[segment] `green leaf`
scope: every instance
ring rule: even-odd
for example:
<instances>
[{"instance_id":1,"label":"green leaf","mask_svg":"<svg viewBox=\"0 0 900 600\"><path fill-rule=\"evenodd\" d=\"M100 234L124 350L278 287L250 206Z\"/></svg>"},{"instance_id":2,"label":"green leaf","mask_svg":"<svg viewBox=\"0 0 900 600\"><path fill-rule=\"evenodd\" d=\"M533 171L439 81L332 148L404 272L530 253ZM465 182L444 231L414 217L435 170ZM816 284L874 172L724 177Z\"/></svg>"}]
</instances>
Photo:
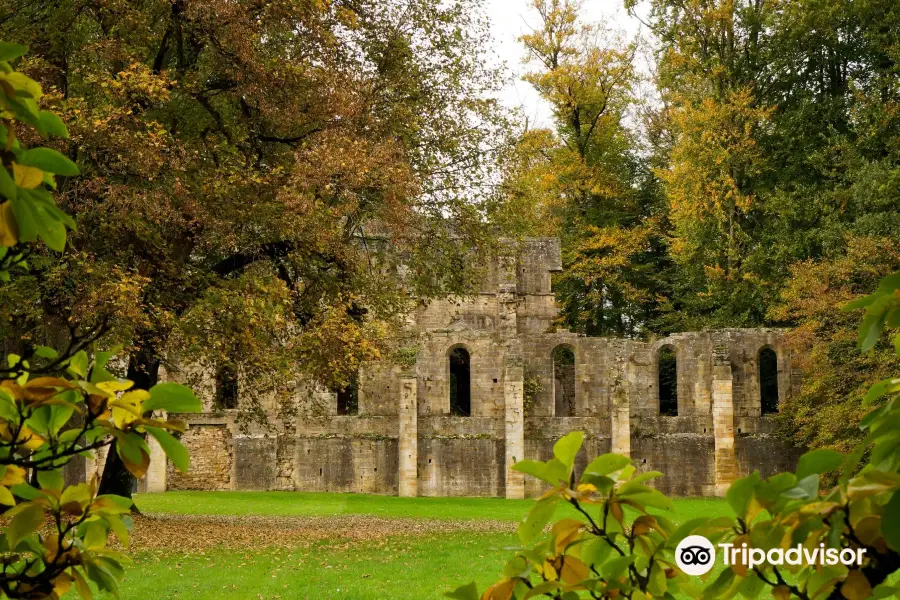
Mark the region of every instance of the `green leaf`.
<instances>
[{"instance_id":1,"label":"green leaf","mask_svg":"<svg viewBox=\"0 0 900 600\"><path fill-rule=\"evenodd\" d=\"M613 548L606 539L599 537L593 537L584 544L581 550L581 559L588 565L598 566L604 563L613 552Z\"/></svg>"},{"instance_id":2,"label":"green leaf","mask_svg":"<svg viewBox=\"0 0 900 600\"><path fill-rule=\"evenodd\" d=\"M33 203L17 194L15 198L11 198L13 211L19 231L19 241L26 242L31 242L36 241L38 232L37 216L34 209Z\"/></svg>"},{"instance_id":3,"label":"green leaf","mask_svg":"<svg viewBox=\"0 0 900 600\"><path fill-rule=\"evenodd\" d=\"M111 494L105 494L96 497L99 499L105 499L110 501L114 503L124 510L130 511L133 504L133 500L127 497Z\"/></svg>"},{"instance_id":4,"label":"green leaf","mask_svg":"<svg viewBox=\"0 0 900 600\"><path fill-rule=\"evenodd\" d=\"M752 573L741 582L737 589L738 593L745 598L751 600L759 595L765 585L765 583L758 577Z\"/></svg>"},{"instance_id":5,"label":"green leaf","mask_svg":"<svg viewBox=\"0 0 900 600\"><path fill-rule=\"evenodd\" d=\"M35 532L44 522L44 512L41 506L32 504L26 506L19 512L17 512L6 529L6 533L10 549L14 549L21 540Z\"/></svg>"},{"instance_id":6,"label":"green leaf","mask_svg":"<svg viewBox=\"0 0 900 600\"><path fill-rule=\"evenodd\" d=\"M871 386L863 400L863 406L868 405L876 401L887 394L894 394L900 392L900 378L888 378L878 382Z\"/></svg>"},{"instance_id":7,"label":"green leaf","mask_svg":"<svg viewBox=\"0 0 900 600\"><path fill-rule=\"evenodd\" d=\"M568 477L568 472L563 464L558 459L554 458L546 462L531 460L523 460L516 463L511 468L516 471L533 476L552 485L557 486L562 482L566 482Z\"/></svg>"},{"instance_id":8,"label":"green leaf","mask_svg":"<svg viewBox=\"0 0 900 600\"><path fill-rule=\"evenodd\" d=\"M86 506L91 500L91 491L90 484L85 483L75 485L67 486L63 491L60 497L59 503L62 505L73 502L77 503L82 506Z\"/></svg>"},{"instance_id":9,"label":"green leaf","mask_svg":"<svg viewBox=\"0 0 900 600\"><path fill-rule=\"evenodd\" d=\"M180 442L165 430L161 428L150 426L145 426L146 431L156 439L165 453L179 471L184 472L188 470L190 462L188 451Z\"/></svg>"},{"instance_id":10,"label":"green leaf","mask_svg":"<svg viewBox=\"0 0 900 600\"><path fill-rule=\"evenodd\" d=\"M109 351L101 351L96 353L93 367L91 371L90 383L97 383L114 380L116 378L105 368L109 360L115 356L117 352L121 350L121 346L117 346Z\"/></svg>"},{"instance_id":11,"label":"green leaf","mask_svg":"<svg viewBox=\"0 0 900 600\"><path fill-rule=\"evenodd\" d=\"M460 587L450 592L444 594L445 597L457 600L479 600L479 596L477 592L477 585L473 582Z\"/></svg>"},{"instance_id":12,"label":"green leaf","mask_svg":"<svg viewBox=\"0 0 900 600\"><path fill-rule=\"evenodd\" d=\"M17 197L13 202L13 210L19 229L19 241L35 241L38 235L53 250L60 252L64 251L66 233L65 226L55 209L55 205L49 206L43 202L45 194L50 195L45 189L20 189Z\"/></svg>"},{"instance_id":13,"label":"green leaf","mask_svg":"<svg viewBox=\"0 0 900 600\"><path fill-rule=\"evenodd\" d=\"M4 61L9 62L27 53L28 47L20 44L0 41L0 61Z\"/></svg>"},{"instance_id":14,"label":"green leaf","mask_svg":"<svg viewBox=\"0 0 900 600\"><path fill-rule=\"evenodd\" d=\"M76 164L67 157L55 150L50 148L39 147L30 149L20 153L18 157L18 163L39 168L43 171L65 176L75 176L79 174L79 170Z\"/></svg>"},{"instance_id":15,"label":"green leaf","mask_svg":"<svg viewBox=\"0 0 900 600\"><path fill-rule=\"evenodd\" d=\"M202 412L202 404L191 389L183 385L174 383L162 383L154 386L149 390L150 396L143 404L142 410L146 412L161 409L173 413Z\"/></svg>"},{"instance_id":16,"label":"green leaf","mask_svg":"<svg viewBox=\"0 0 900 600\"><path fill-rule=\"evenodd\" d=\"M635 558L633 555L625 555L610 560L602 565L601 571L605 579L610 580L615 580L622 576L627 568L631 565Z\"/></svg>"},{"instance_id":17,"label":"green leaf","mask_svg":"<svg viewBox=\"0 0 900 600\"><path fill-rule=\"evenodd\" d=\"M664 476L664 473L657 471L646 471L648 472L641 473L633 478L629 483L639 483L650 480L656 478Z\"/></svg>"},{"instance_id":18,"label":"green leaf","mask_svg":"<svg viewBox=\"0 0 900 600\"><path fill-rule=\"evenodd\" d=\"M872 600L879 600L892 597L900 597L900 587L892 586L886 583L882 583L873 589L871 596Z\"/></svg>"},{"instance_id":19,"label":"green leaf","mask_svg":"<svg viewBox=\"0 0 900 600\"><path fill-rule=\"evenodd\" d=\"M593 475L606 476L622 469L631 463L630 459L622 455L609 453L599 456L588 464L584 471L584 475Z\"/></svg>"},{"instance_id":20,"label":"green leaf","mask_svg":"<svg viewBox=\"0 0 900 600\"><path fill-rule=\"evenodd\" d=\"M736 573L730 568L726 568L716 579L713 584L704 589L702 596L703 600L709 600L720 596L729 588L733 581Z\"/></svg>"},{"instance_id":21,"label":"green leaf","mask_svg":"<svg viewBox=\"0 0 900 600\"><path fill-rule=\"evenodd\" d=\"M86 523L83 540L86 547L90 549L93 548L101 548L105 546L108 538L108 530L106 524L101 521L91 521Z\"/></svg>"},{"instance_id":22,"label":"green leaf","mask_svg":"<svg viewBox=\"0 0 900 600\"><path fill-rule=\"evenodd\" d=\"M52 490L61 491L64 486L64 479L60 468L55 470L45 471L38 471L37 476L38 482L42 489L47 490Z\"/></svg>"},{"instance_id":23,"label":"green leaf","mask_svg":"<svg viewBox=\"0 0 900 600\"><path fill-rule=\"evenodd\" d=\"M884 507L884 515L893 515L894 517L886 519L882 519L882 533L889 546L895 551L900 552L900 518L896 518L896 515L900 515L900 492L895 492L888 503Z\"/></svg>"},{"instance_id":24,"label":"green leaf","mask_svg":"<svg viewBox=\"0 0 900 600\"><path fill-rule=\"evenodd\" d=\"M799 460L796 475L798 480L802 480L812 474L822 474L839 469L843 460L843 455L836 451L822 448L810 451L802 455Z\"/></svg>"},{"instance_id":25,"label":"green leaf","mask_svg":"<svg viewBox=\"0 0 900 600\"><path fill-rule=\"evenodd\" d=\"M726 493L726 499L737 517L742 519L746 517L747 508L753 496L755 484L760 480L759 472L755 472L746 478L739 479L732 483Z\"/></svg>"},{"instance_id":26,"label":"green leaf","mask_svg":"<svg viewBox=\"0 0 900 600\"><path fill-rule=\"evenodd\" d=\"M69 135L66 127L62 120L53 112L41 110L39 114L39 120L45 133L64 139L68 139Z\"/></svg>"},{"instance_id":27,"label":"green leaf","mask_svg":"<svg viewBox=\"0 0 900 600\"><path fill-rule=\"evenodd\" d=\"M81 350L70 359L67 369L70 373L81 378L85 378L87 374L88 360L87 353L83 350Z\"/></svg>"},{"instance_id":28,"label":"green leaf","mask_svg":"<svg viewBox=\"0 0 900 600\"><path fill-rule=\"evenodd\" d=\"M9 200L14 200L17 196L17 192L18 188L13 179L6 168L0 164L0 195L1 195Z\"/></svg>"},{"instance_id":29,"label":"green leaf","mask_svg":"<svg viewBox=\"0 0 900 600\"><path fill-rule=\"evenodd\" d=\"M784 492L785 497L797 499L812 499L818 494L819 474L812 474L798 481L796 486Z\"/></svg>"},{"instance_id":30,"label":"green leaf","mask_svg":"<svg viewBox=\"0 0 900 600\"><path fill-rule=\"evenodd\" d=\"M55 436L59 431L70 419L75 409L74 405L68 404L63 405L57 404L52 405L47 405L37 408L26 422L35 432L44 437Z\"/></svg>"},{"instance_id":31,"label":"green leaf","mask_svg":"<svg viewBox=\"0 0 900 600\"><path fill-rule=\"evenodd\" d=\"M50 359L54 359L58 357L58 353L55 349L45 346L35 346L35 355L44 358Z\"/></svg>"},{"instance_id":32,"label":"green leaf","mask_svg":"<svg viewBox=\"0 0 900 600\"><path fill-rule=\"evenodd\" d=\"M627 496L628 500L646 507L656 508L670 512L674 510L674 504L672 500L659 491L654 489L650 489L647 492L631 493Z\"/></svg>"},{"instance_id":33,"label":"green leaf","mask_svg":"<svg viewBox=\"0 0 900 600\"><path fill-rule=\"evenodd\" d=\"M101 591L109 592L117 596L118 594L118 583L112 572L100 561L85 562L85 571L90 581L94 582Z\"/></svg>"},{"instance_id":34,"label":"green leaf","mask_svg":"<svg viewBox=\"0 0 900 600\"><path fill-rule=\"evenodd\" d=\"M887 310L893 302L893 296L889 294L881 292L875 292L879 296L868 308L859 327L859 335L858 346L862 352L867 352L873 348L880 337L884 327L887 314Z\"/></svg>"},{"instance_id":35,"label":"green leaf","mask_svg":"<svg viewBox=\"0 0 900 600\"><path fill-rule=\"evenodd\" d=\"M698 529L706 524L708 520L706 517L698 517L687 521L680 525L672 535L668 539L666 542L667 546L674 548L686 537L693 534Z\"/></svg>"},{"instance_id":36,"label":"green leaf","mask_svg":"<svg viewBox=\"0 0 900 600\"><path fill-rule=\"evenodd\" d=\"M108 516L107 519L111 529L121 544L126 547L129 545L130 537L130 531L128 525L131 521L130 517Z\"/></svg>"},{"instance_id":37,"label":"green leaf","mask_svg":"<svg viewBox=\"0 0 900 600\"><path fill-rule=\"evenodd\" d=\"M575 458L583 443L584 437L584 431L574 431L559 439L553 447L553 454L566 468L570 473L573 467Z\"/></svg>"},{"instance_id":38,"label":"green leaf","mask_svg":"<svg viewBox=\"0 0 900 600\"><path fill-rule=\"evenodd\" d=\"M45 497L46 495L29 484L25 483L22 483L11 486L11 491L17 496L26 500L32 500L41 497Z\"/></svg>"},{"instance_id":39,"label":"green leaf","mask_svg":"<svg viewBox=\"0 0 900 600\"><path fill-rule=\"evenodd\" d=\"M529 511L524 519L520 523L518 527L518 535L523 544L528 544L538 535L539 535L552 518L555 513L559 500L559 496L554 496L537 502Z\"/></svg>"}]
</instances>

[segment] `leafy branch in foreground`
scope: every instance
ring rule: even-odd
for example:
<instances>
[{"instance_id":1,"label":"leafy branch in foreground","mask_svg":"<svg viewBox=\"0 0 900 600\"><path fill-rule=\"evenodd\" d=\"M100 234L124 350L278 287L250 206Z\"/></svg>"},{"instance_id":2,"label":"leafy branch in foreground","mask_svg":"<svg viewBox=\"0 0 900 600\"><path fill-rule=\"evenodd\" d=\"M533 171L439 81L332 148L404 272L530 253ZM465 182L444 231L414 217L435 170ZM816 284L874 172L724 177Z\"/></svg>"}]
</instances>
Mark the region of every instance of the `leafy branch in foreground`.
<instances>
[{"instance_id":1,"label":"leafy branch in foreground","mask_svg":"<svg viewBox=\"0 0 900 600\"><path fill-rule=\"evenodd\" d=\"M148 390L134 389L134 382L114 377L107 368L113 352L86 352L107 328L103 320L96 328L83 332L70 329L70 342L62 352L46 346L28 346L25 356L9 353L0 369L0 504L6 507L0 535L0 596L12 598L58 598L74 586L83 598L92 598L89 581L101 590L116 594L127 556L106 547L110 531L124 546L129 543L131 499L110 495L98 495L96 479L66 487L62 470L75 456L88 456L115 441L117 455L136 478L146 474L151 452L144 436L153 436L178 469L186 470L190 461L186 450L169 431L184 431L185 423L151 418L155 411L197 412L202 404L187 387L170 383L157 384ZM0 157L0 286L11 281L10 270L28 267L24 259L34 251L38 236L54 251L65 249L66 228L75 226L70 217L57 208L49 189L55 188L54 174L77 175L77 166L61 154L48 148L23 149L15 136L16 127L29 124L42 135L68 136L60 118L36 107L42 91L34 81L12 69L9 62L26 52L23 46L0 42L0 142L5 144Z\"/></svg>"},{"instance_id":2,"label":"leafy branch in foreground","mask_svg":"<svg viewBox=\"0 0 900 600\"><path fill-rule=\"evenodd\" d=\"M658 472L638 473L628 457L609 453L594 459L578 477L573 466L585 434L573 431L554 445L554 457L547 462L523 460L512 467L550 485L519 525L520 548L504 568L504 577L479 595L474 582L446 595L457 600L518 600L544 596L560 600L583 598L672 598L677 594L706 600L741 597L751 600L766 591L779 600L795 597L802 600L831 599L859 600L900 596L897 580L900 562L900 378L889 378L872 385L863 404L876 406L859 424L867 436L849 455L822 448L802 455L795 473L780 473L764 480L757 472L733 482L725 496L735 518L697 518L675 526L672 503L666 496L644 483L663 474ZM860 349L870 351L885 329L900 327L900 272L883 278L876 292L846 307L867 309L860 330ZM690 535L702 535L714 543L748 548L714 577L690 580L677 566L674 555L678 543ZM750 563L750 550L778 556L799 545L806 549L832 548L863 556L862 564L834 564ZM570 504L574 516L555 521L547 536L542 534L561 504ZM841 471L837 486L820 490L822 474ZM900 334L895 334L894 345L900 355Z\"/></svg>"}]
</instances>

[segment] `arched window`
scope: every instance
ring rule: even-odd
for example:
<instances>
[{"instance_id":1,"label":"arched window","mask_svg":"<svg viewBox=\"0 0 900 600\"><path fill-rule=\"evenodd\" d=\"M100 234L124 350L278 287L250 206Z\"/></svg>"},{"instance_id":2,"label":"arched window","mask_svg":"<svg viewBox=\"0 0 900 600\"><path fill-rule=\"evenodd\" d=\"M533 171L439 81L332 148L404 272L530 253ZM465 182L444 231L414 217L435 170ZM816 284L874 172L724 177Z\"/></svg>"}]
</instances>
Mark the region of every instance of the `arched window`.
<instances>
[{"instance_id":1,"label":"arched window","mask_svg":"<svg viewBox=\"0 0 900 600\"><path fill-rule=\"evenodd\" d=\"M676 353L673 348L666 346L659 351L658 364L659 411L661 416L678 416L677 390L677 362Z\"/></svg>"},{"instance_id":2,"label":"arched window","mask_svg":"<svg viewBox=\"0 0 900 600\"><path fill-rule=\"evenodd\" d=\"M225 409L235 409L238 405L238 381L236 368L232 365L224 364L218 367L216 374L215 383L215 402L217 407Z\"/></svg>"},{"instance_id":3,"label":"arched window","mask_svg":"<svg viewBox=\"0 0 900 600\"><path fill-rule=\"evenodd\" d=\"M471 416L471 408L470 356L467 350L461 347L456 347L449 352L450 395L450 415L465 416Z\"/></svg>"},{"instance_id":4,"label":"arched window","mask_svg":"<svg viewBox=\"0 0 900 600\"><path fill-rule=\"evenodd\" d=\"M575 405L575 356L573 351L569 346L561 345L555 348L552 353L554 372L554 382L553 387L555 415L559 417L566 417L573 416Z\"/></svg>"},{"instance_id":5,"label":"arched window","mask_svg":"<svg viewBox=\"0 0 900 600\"><path fill-rule=\"evenodd\" d=\"M761 350L759 354L759 373L760 391L761 411L763 415L778 413L778 408L779 395L778 388L778 372L777 357L776 353L773 349L766 347Z\"/></svg>"},{"instance_id":6,"label":"arched window","mask_svg":"<svg viewBox=\"0 0 900 600\"><path fill-rule=\"evenodd\" d=\"M351 378L348 384L344 387L336 390L337 396L337 415L358 415L358 377L354 374Z\"/></svg>"}]
</instances>

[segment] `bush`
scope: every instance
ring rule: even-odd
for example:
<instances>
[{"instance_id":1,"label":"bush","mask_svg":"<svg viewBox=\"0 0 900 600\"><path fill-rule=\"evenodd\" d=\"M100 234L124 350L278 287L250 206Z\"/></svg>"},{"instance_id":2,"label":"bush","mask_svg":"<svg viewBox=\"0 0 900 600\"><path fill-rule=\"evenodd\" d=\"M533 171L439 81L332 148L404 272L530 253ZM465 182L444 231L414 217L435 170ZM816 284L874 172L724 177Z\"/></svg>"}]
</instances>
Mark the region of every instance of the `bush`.
<instances>
[{"instance_id":1,"label":"bush","mask_svg":"<svg viewBox=\"0 0 900 600\"><path fill-rule=\"evenodd\" d=\"M735 517L694 519L676 527L671 520L672 503L665 495L645 484L662 473L638 473L628 457L606 453L589 463L582 473L575 474L574 462L583 440L583 432L573 432L556 442L550 461L521 461L512 468L546 482L551 487L538 499L517 530L522 544L504 568L503 578L479 595L474 582L446 595L459 600L503 600L545 597L566 600L581 598L672 598L677 594L706 599L742 597L752 599L767 590L777 599L844 598L854 600L900 595L895 576L900 566L900 378L888 378L872 386L863 403L875 407L859 423L866 437L848 456L829 449L817 449L802 455L795 473L781 473L764 480L756 473L732 483L725 497ZM702 535L715 544L725 543L765 552L802 545L810 550L823 547L865 551L862 565L751 565L745 554L712 580L688 578L676 564L675 547L689 535ZM865 353L872 350L885 328L900 327L900 271L883 279L875 293L848 305L847 309L867 309L859 333L859 346ZM555 521L548 534L543 533L561 503L569 503L580 516ZM820 490L821 475L841 472L836 486ZM900 354L900 334L894 335L894 346Z\"/></svg>"}]
</instances>

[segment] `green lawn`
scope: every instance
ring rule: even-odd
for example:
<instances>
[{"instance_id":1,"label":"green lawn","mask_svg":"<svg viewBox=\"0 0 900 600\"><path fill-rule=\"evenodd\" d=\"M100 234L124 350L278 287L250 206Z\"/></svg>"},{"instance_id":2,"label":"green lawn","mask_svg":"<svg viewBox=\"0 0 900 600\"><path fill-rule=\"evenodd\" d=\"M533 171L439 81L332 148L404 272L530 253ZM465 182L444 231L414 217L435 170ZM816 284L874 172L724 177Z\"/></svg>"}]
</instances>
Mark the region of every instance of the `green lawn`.
<instances>
[{"instance_id":1,"label":"green lawn","mask_svg":"<svg viewBox=\"0 0 900 600\"><path fill-rule=\"evenodd\" d=\"M519 521L535 500L510 500L495 498L403 498L391 496L352 494L285 492L169 492L162 494L137 494L134 501L142 512L199 515L327 516L359 514L386 517L430 518L441 519L487 519L507 521ZM728 512L725 503L719 498L684 498L675 500L678 520L686 520L699 516L717 516Z\"/></svg>"},{"instance_id":2,"label":"green lawn","mask_svg":"<svg viewBox=\"0 0 900 600\"><path fill-rule=\"evenodd\" d=\"M220 537L228 540L228 528L246 517L272 516L275 523L308 523L310 519L331 529L328 539L294 547L283 542L274 548L259 547L227 550L213 544L188 553L179 548L179 539L172 539L169 548L136 551L135 564L128 571L121 594L124 600L172 598L196 600L217 598L346 600L439 599L443 592L475 579L481 589L501 576L502 567L516 542L515 525L534 500L519 501L461 498L404 498L347 494L321 494L269 492L172 492L164 494L142 495L135 498L140 509L149 516L161 514L209 515L224 528ZM719 499L676 499L677 521L699 516L727 514L727 505ZM366 516L406 523L412 518L427 525L419 531L381 532L367 540L357 529L366 527ZM502 521L494 531L439 530L450 525L458 526L461 521ZM182 534L192 536L189 523ZM354 528L356 535L351 540L349 528Z\"/></svg>"}]
</instances>

